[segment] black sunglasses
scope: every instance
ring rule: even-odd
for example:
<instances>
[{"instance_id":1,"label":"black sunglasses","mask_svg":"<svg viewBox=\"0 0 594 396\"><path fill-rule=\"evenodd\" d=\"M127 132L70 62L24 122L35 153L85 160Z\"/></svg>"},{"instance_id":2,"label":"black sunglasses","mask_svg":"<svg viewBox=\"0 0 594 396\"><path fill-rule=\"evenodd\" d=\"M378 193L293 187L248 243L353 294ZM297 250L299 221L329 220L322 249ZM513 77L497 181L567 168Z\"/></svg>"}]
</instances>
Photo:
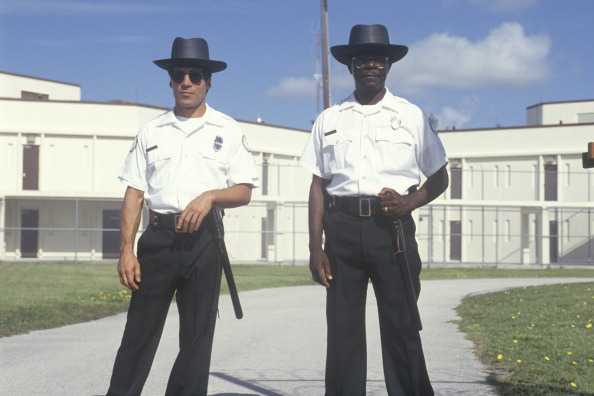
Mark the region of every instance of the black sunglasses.
<instances>
[{"instance_id":1,"label":"black sunglasses","mask_svg":"<svg viewBox=\"0 0 594 396\"><path fill-rule=\"evenodd\" d=\"M195 71L185 72L181 70L168 71L171 80L178 84L184 81L186 75L188 75L192 83L198 86L204 78L203 74L199 71Z\"/></svg>"},{"instance_id":2,"label":"black sunglasses","mask_svg":"<svg viewBox=\"0 0 594 396\"><path fill-rule=\"evenodd\" d=\"M385 56L357 56L352 58L352 63L356 69L360 69L366 66L370 62L376 65L377 69L384 69L389 63L389 58Z\"/></svg>"}]
</instances>

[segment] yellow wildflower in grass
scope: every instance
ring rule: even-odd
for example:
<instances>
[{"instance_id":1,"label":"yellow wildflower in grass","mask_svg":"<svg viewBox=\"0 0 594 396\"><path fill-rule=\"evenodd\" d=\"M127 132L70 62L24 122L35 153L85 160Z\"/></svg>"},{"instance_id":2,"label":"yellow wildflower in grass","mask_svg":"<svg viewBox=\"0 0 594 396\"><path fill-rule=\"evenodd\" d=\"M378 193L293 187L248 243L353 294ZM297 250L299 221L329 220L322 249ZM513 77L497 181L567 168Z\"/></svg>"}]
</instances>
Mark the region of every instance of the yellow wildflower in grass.
<instances>
[{"instance_id":1,"label":"yellow wildflower in grass","mask_svg":"<svg viewBox=\"0 0 594 396\"><path fill-rule=\"evenodd\" d=\"M549 361L550 361L550 358L546 356L545 355L544 360Z\"/></svg>"},{"instance_id":2,"label":"yellow wildflower in grass","mask_svg":"<svg viewBox=\"0 0 594 396\"><path fill-rule=\"evenodd\" d=\"M570 351L571 352L567 352L567 355L571 355L574 353Z\"/></svg>"},{"instance_id":3,"label":"yellow wildflower in grass","mask_svg":"<svg viewBox=\"0 0 594 396\"><path fill-rule=\"evenodd\" d=\"M523 360L519 359L515 362L520 363L522 363L522 361Z\"/></svg>"},{"instance_id":4,"label":"yellow wildflower in grass","mask_svg":"<svg viewBox=\"0 0 594 396\"><path fill-rule=\"evenodd\" d=\"M574 361L572 363L573 365L577 365L578 363Z\"/></svg>"},{"instance_id":5,"label":"yellow wildflower in grass","mask_svg":"<svg viewBox=\"0 0 594 396\"><path fill-rule=\"evenodd\" d=\"M584 327L588 328L588 329L593 327L593 324L592 323L589 323Z\"/></svg>"},{"instance_id":6,"label":"yellow wildflower in grass","mask_svg":"<svg viewBox=\"0 0 594 396\"><path fill-rule=\"evenodd\" d=\"M514 339L513 342L514 343L518 343L518 340Z\"/></svg>"},{"instance_id":7,"label":"yellow wildflower in grass","mask_svg":"<svg viewBox=\"0 0 594 396\"><path fill-rule=\"evenodd\" d=\"M503 360L503 355L499 354L497 357L497 359L501 360L502 358Z\"/></svg>"},{"instance_id":8,"label":"yellow wildflower in grass","mask_svg":"<svg viewBox=\"0 0 594 396\"><path fill-rule=\"evenodd\" d=\"M570 382L569 386L570 385L572 387L577 387L577 384L573 382Z\"/></svg>"}]
</instances>

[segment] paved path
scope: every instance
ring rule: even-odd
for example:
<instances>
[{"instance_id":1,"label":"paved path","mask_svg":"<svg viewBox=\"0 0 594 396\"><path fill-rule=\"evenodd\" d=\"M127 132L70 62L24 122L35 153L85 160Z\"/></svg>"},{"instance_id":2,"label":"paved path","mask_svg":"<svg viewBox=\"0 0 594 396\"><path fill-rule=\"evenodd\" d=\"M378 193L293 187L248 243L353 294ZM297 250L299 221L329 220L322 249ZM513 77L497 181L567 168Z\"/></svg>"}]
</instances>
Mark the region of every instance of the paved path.
<instances>
[{"instance_id":1,"label":"paved path","mask_svg":"<svg viewBox=\"0 0 594 396\"><path fill-rule=\"evenodd\" d=\"M308 396L323 395L325 346L324 289L318 286L269 289L240 293L245 316L241 321L234 319L229 296L221 295L220 314L214 344L209 394L219 396ZM87 396L105 394L113 362L125 322L125 313L90 322L0 339L0 394L4 396ZM474 293L495 291L511 287L580 281L594 281L594 279L571 278L567 279L479 279L423 281L420 306L424 327L422 334L430 376L437 395L495 395L486 381L484 368L473 355L473 346L452 322L458 318L454 310L464 296ZM177 349L177 312L173 304L160 346L143 396L162 396ZM368 300L368 396L386 396L383 379L375 300L371 290Z\"/></svg>"}]
</instances>

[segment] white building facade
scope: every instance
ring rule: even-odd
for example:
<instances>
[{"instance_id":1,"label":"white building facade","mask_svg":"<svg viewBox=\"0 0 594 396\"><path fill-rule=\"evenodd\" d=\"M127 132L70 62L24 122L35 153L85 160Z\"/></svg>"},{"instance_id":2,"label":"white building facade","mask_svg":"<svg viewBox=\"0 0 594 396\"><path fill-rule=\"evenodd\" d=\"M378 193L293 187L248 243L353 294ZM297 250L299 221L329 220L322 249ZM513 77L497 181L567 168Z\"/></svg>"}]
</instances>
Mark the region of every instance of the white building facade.
<instances>
[{"instance_id":1,"label":"white building facade","mask_svg":"<svg viewBox=\"0 0 594 396\"><path fill-rule=\"evenodd\" d=\"M426 265L448 264L497 265L592 265L594 217L594 173L581 167L581 153L594 138L594 101L545 103L529 107L526 127L445 131L440 133L450 159L451 186L441 198L416 212L420 253ZM0 261L37 260L93 261L118 258L119 213L125 187L115 179L140 125L168 109L132 103L114 102L83 102L77 85L0 72ZM309 131L239 120L261 175L262 187L255 190L250 206L228 210L225 217L226 239L232 262L284 264L306 263L308 259L307 200L311 175L297 165ZM141 229L147 224L145 215Z\"/></svg>"}]
</instances>

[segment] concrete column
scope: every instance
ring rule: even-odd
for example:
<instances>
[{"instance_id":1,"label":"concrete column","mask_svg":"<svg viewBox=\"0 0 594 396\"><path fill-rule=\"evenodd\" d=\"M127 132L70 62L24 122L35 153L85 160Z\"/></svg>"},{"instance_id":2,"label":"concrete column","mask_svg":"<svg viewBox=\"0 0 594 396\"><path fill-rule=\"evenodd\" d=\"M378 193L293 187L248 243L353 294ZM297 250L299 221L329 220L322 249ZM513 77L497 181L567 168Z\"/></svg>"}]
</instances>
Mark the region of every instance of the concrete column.
<instances>
[{"instance_id":1,"label":"concrete column","mask_svg":"<svg viewBox=\"0 0 594 396\"><path fill-rule=\"evenodd\" d=\"M547 207L540 208L539 218L537 218L537 228L539 231L539 236L536 237L540 240L539 256L537 262L538 263L545 267L550 265L550 236L549 229L550 213Z\"/></svg>"}]
</instances>

